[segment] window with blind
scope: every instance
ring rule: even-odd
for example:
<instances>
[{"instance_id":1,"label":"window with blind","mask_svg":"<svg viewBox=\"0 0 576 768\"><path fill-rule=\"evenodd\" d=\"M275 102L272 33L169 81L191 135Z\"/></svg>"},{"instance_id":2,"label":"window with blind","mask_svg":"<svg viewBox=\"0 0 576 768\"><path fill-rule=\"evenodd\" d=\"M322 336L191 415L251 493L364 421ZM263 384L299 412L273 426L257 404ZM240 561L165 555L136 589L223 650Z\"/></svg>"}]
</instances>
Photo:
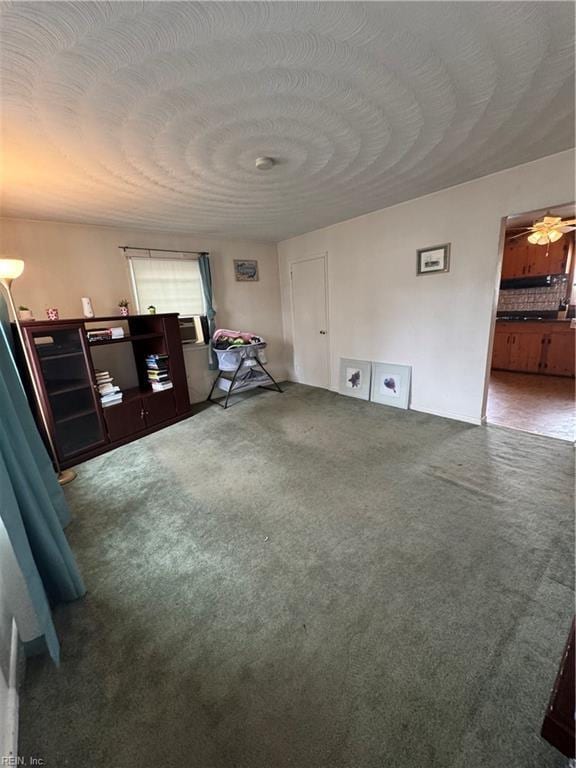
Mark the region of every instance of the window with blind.
<instances>
[{"instance_id":1,"label":"window with blind","mask_svg":"<svg viewBox=\"0 0 576 768\"><path fill-rule=\"evenodd\" d=\"M130 256L129 258L138 312L145 313L150 305L155 306L158 313L178 312L183 316L204 315L204 306L201 277L197 259L157 256L152 251L150 256Z\"/></svg>"}]
</instances>

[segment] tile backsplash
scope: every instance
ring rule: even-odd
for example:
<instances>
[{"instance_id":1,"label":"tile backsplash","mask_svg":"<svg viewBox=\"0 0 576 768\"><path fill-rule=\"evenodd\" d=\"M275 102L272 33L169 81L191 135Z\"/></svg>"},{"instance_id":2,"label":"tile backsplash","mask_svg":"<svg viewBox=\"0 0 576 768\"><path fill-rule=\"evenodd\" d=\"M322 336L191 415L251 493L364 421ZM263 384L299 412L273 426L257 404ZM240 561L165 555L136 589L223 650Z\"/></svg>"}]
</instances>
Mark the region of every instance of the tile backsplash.
<instances>
[{"instance_id":1,"label":"tile backsplash","mask_svg":"<svg viewBox=\"0 0 576 768\"><path fill-rule=\"evenodd\" d=\"M515 312L524 310L531 311L556 311L565 297L567 280L564 276L559 278L553 278L553 284L549 286L500 290L498 306L498 312Z\"/></svg>"}]
</instances>

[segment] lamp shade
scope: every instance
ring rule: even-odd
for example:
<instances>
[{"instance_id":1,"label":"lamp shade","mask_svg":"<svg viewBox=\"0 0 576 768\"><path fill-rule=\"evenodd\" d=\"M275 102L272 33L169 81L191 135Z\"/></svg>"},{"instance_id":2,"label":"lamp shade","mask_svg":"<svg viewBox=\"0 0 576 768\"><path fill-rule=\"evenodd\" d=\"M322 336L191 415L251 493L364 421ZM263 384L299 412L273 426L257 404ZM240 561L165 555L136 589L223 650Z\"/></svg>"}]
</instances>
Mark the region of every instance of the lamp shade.
<instances>
[{"instance_id":1,"label":"lamp shade","mask_svg":"<svg viewBox=\"0 0 576 768\"><path fill-rule=\"evenodd\" d=\"M0 280L5 279L12 280L18 278L22 273L24 269L24 261L19 259L4 258L0 258Z\"/></svg>"}]
</instances>

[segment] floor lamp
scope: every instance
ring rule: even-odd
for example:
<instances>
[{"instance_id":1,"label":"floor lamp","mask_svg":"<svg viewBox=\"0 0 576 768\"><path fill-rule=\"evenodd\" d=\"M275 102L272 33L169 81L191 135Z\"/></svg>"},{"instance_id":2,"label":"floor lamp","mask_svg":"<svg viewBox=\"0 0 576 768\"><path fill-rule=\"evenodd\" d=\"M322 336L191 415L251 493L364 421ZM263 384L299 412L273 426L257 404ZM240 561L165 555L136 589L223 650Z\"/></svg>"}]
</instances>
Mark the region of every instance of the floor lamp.
<instances>
[{"instance_id":1,"label":"floor lamp","mask_svg":"<svg viewBox=\"0 0 576 768\"><path fill-rule=\"evenodd\" d=\"M31 364L29 354L20 323L18 313L15 306L11 291L12 282L20 276L24 269L24 261L17 259L0 259L0 284L5 290L8 300L8 305L13 315L33 391L38 412L40 416L50 450L52 460L57 473L57 479L61 486L75 480L76 474L73 470L62 470L48 424L45 408Z\"/></svg>"}]
</instances>

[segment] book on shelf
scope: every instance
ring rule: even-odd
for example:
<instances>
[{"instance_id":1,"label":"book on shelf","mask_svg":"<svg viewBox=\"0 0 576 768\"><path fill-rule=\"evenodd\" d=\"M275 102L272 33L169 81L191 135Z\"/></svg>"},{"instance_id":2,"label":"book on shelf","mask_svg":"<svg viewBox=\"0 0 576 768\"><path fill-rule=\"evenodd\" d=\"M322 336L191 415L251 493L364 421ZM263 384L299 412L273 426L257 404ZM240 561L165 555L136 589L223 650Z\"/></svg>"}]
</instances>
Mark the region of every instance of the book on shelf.
<instances>
[{"instance_id":1,"label":"book on shelf","mask_svg":"<svg viewBox=\"0 0 576 768\"><path fill-rule=\"evenodd\" d=\"M119 393L112 398L106 399L102 398L101 404L103 408L104 408L121 403L123 399L122 394L123 393Z\"/></svg>"},{"instance_id":2,"label":"book on shelf","mask_svg":"<svg viewBox=\"0 0 576 768\"><path fill-rule=\"evenodd\" d=\"M168 366L168 355L150 355L145 358L146 365L149 370L167 370Z\"/></svg>"},{"instance_id":3,"label":"book on shelf","mask_svg":"<svg viewBox=\"0 0 576 768\"><path fill-rule=\"evenodd\" d=\"M91 329L86 332L88 341L90 342L108 340L123 338L125 334L123 327L111 327L109 328L105 328Z\"/></svg>"},{"instance_id":4,"label":"book on shelf","mask_svg":"<svg viewBox=\"0 0 576 768\"><path fill-rule=\"evenodd\" d=\"M148 380L162 380L170 377L169 376L168 371L156 371L148 370Z\"/></svg>"},{"instance_id":5,"label":"book on shelf","mask_svg":"<svg viewBox=\"0 0 576 768\"><path fill-rule=\"evenodd\" d=\"M123 394L119 386L113 384L113 378L108 371L95 371L96 384L100 397L102 407L106 407L110 405L114 405L122 402Z\"/></svg>"},{"instance_id":6,"label":"book on shelf","mask_svg":"<svg viewBox=\"0 0 576 768\"><path fill-rule=\"evenodd\" d=\"M170 379L168 360L168 354L152 354L145 357L147 371L147 378L154 392L163 391L174 387Z\"/></svg>"},{"instance_id":7,"label":"book on shelf","mask_svg":"<svg viewBox=\"0 0 576 768\"><path fill-rule=\"evenodd\" d=\"M99 392L102 396L112 394L120 391L120 387L111 383L98 386Z\"/></svg>"}]
</instances>

